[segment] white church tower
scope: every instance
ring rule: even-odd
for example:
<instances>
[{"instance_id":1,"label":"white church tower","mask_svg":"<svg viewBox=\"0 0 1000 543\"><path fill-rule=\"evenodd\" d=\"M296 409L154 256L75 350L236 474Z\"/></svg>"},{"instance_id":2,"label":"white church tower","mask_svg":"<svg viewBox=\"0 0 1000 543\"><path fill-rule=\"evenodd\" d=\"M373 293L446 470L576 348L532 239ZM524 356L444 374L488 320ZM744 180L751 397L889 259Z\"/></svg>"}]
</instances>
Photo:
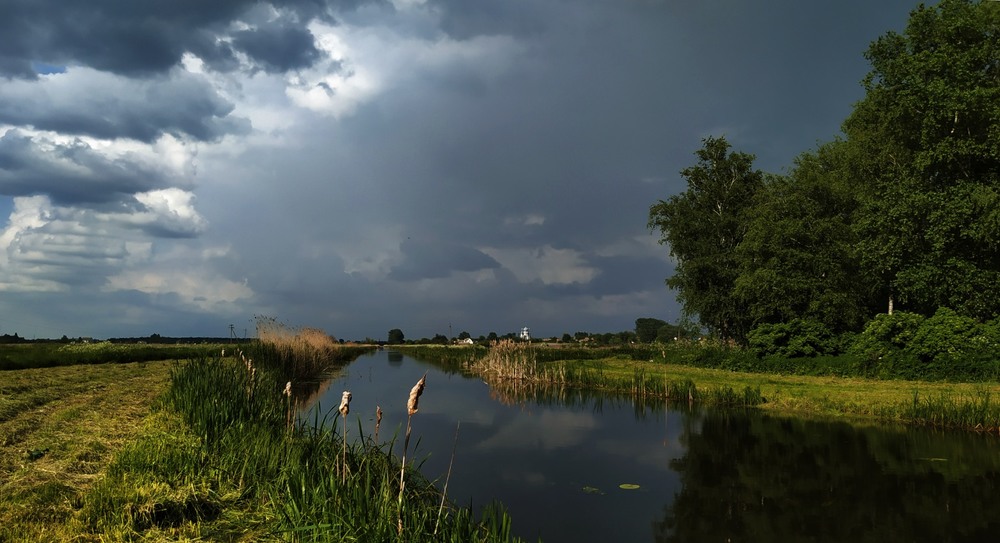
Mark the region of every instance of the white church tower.
<instances>
[{"instance_id":1,"label":"white church tower","mask_svg":"<svg viewBox=\"0 0 1000 543\"><path fill-rule=\"evenodd\" d=\"M520 332L519 338L526 341L530 341L531 338L529 328L527 327L523 327Z\"/></svg>"}]
</instances>

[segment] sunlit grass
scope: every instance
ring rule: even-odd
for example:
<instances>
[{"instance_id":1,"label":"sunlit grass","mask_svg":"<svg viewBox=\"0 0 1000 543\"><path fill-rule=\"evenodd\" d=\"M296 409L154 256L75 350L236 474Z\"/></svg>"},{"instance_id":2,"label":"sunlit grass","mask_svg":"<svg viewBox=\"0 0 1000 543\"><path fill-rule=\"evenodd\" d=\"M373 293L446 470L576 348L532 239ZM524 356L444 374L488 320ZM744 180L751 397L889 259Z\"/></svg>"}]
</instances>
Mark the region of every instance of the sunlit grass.
<instances>
[{"instance_id":1,"label":"sunlit grass","mask_svg":"<svg viewBox=\"0 0 1000 543\"><path fill-rule=\"evenodd\" d=\"M344 439L350 408L342 403L340 412L305 424L294 415L301 386L288 377L293 374L302 379L317 378L304 372L306 367L326 373L328 363L298 362L295 353L312 354L327 347L291 337L279 337L277 346L267 341L211 358L187 362L174 367L162 409L146 425L140 438L116 455L104 478L84 498L80 521L86 533L99 534L102 540L171 539L336 541L511 541L509 518L495 507L483 519L475 519L469 510L450 506L441 508L441 493L412 467L391 454L393 442L381 443L352 430L349 441ZM397 409L416 412L416 398L401 390ZM335 345L338 361L358 355L362 350ZM355 403L369 400L355 397Z\"/></svg>"},{"instance_id":2,"label":"sunlit grass","mask_svg":"<svg viewBox=\"0 0 1000 543\"><path fill-rule=\"evenodd\" d=\"M143 417L148 413L153 399L160 393L167 382L169 363L153 362L137 364L91 365L21 370L1 373L0 384L0 541L69 541L82 533L75 517L84 498L97 482L113 455L131 439Z\"/></svg>"},{"instance_id":3,"label":"sunlit grass","mask_svg":"<svg viewBox=\"0 0 1000 543\"><path fill-rule=\"evenodd\" d=\"M187 359L200 357L219 352L220 346L215 344L187 344L177 345L133 343L115 343L108 341L81 343L52 343L6 344L0 345L0 370L18 370L59 366L140 362Z\"/></svg>"},{"instance_id":4,"label":"sunlit grass","mask_svg":"<svg viewBox=\"0 0 1000 543\"><path fill-rule=\"evenodd\" d=\"M952 428L995 430L1000 416L1000 404L991 400L1000 390L1000 383L955 383L768 374L764 373L748 373L686 366L663 360L637 361L613 359L566 361L565 363L584 372L598 372L607 380L627 380L640 371L649 378L673 381L691 381L701 388L720 390L726 387L736 390L759 390L763 401L758 408L780 413L859 418ZM913 400L915 393L920 400L916 410Z\"/></svg>"},{"instance_id":5,"label":"sunlit grass","mask_svg":"<svg viewBox=\"0 0 1000 543\"><path fill-rule=\"evenodd\" d=\"M710 346L686 345L653 349L647 345L633 349L551 348L524 345L497 349L492 361L489 353L449 353L449 360L465 357L474 361L464 366L490 382L492 395L500 401L510 403L564 396L574 389L591 391L636 399L659 398L713 405L751 406L778 414L848 418L860 421L888 422L1000 433L1000 383L994 381L967 383L842 376L857 369L831 361L825 366L778 373L763 371L765 367L794 368L796 364L811 364L809 360L768 361L757 366L747 361L745 353ZM514 353L513 349L530 349L533 364L527 364L524 353ZM434 362L433 350L412 354ZM727 369L704 367L706 357L721 365ZM744 371L734 370L731 366L751 368ZM804 375L810 371L825 373L821 375ZM733 356L736 362L726 360L724 356Z\"/></svg>"}]
</instances>

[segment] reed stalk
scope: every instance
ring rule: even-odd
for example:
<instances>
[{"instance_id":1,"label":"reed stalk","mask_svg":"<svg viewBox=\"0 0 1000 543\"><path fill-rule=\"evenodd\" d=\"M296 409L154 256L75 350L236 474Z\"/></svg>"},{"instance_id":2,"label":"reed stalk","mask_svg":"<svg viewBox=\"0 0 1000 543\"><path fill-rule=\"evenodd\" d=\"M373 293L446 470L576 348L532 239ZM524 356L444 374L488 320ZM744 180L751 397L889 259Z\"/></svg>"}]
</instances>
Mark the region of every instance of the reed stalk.
<instances>
[{"instance_id":1,"label":"reed stalk","mask_svg":"<svg viewBox=\"0 0 1000 543\"><path fill-rule=\"evenodd\" d=\"M286 431L290 436L293 426L293 414L292 391L292 382L288 381L284 387L283 394L286 398Z\"/></svg>"},{"instance_id":2,"label":"reed stalk","mask_svg":"<svg viewBox=\"0 0 1000 543\"><path fill-rule=\"evenodd\" d=\"M401 459L400 476L400 485L398 501L398 512L397 519L398 533L401 537L403 530L403 501L405 486L405 472L406 456L411 433L411 423L413 415L417 413L419 399L425 387L426 381L426 372L410 391L407 404L408 417L404 440L404 446Z\"/></svg>"},{"instance_id":3,"label":"reed stalk","mask_svg":"<svg viewBox=\"0 0 1000 543\"><path fill-rule=\"evenodd\" d=\"M347 429L348 431L347 417L349 413L349 408L352 397L351 391L344 391L342 395L342 400L339 408L339 412L342 418L343 428L342 432L343 436L343 460L341 464L342 468L342 477L345 482L346 480L348 470L347 467Z\"/></svg>"},{"instance_id":4,"label":"reed stalk","mask_svg":"<svg viewBox=\"0 0 1000 543\"><path fill-rule=\"evenodd\" d=\"M457 449L457 443L460 426L460 420L456 425L456 431L450 460L442 493L433 535L437 536L440 521L447 495L448 486Z\"/></svg>"}]
</instances>

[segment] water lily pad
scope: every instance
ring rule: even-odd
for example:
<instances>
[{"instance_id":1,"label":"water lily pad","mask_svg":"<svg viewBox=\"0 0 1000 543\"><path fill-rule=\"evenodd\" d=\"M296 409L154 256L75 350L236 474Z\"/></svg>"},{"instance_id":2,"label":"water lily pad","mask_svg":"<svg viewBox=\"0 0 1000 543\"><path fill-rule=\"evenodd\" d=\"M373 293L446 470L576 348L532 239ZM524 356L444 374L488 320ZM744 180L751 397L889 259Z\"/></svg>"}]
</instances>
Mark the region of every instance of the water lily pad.
<instances>
[{"instance_id":1,"label":"water lily pad","mask_svg":"<svg viewBox=\"0 0 1000 543\"><path fill-rule=\"evenodd\" d=\"M584 486L582 490L586 493L591 494L605 495L604 494L604 492L603 492L598 488L590 486Z\"/></svg>"},{"instance_id":2,"label":"water lily pad","mask_svg":"<svg viewBox=\"0 0 1000 543\"><path fill-rule=\"evenodd\" d=\"M632 490L639 489L641 485L629 483L624 483L619 485L619 488L627 490Z\"/></svg>"}]
</instances>

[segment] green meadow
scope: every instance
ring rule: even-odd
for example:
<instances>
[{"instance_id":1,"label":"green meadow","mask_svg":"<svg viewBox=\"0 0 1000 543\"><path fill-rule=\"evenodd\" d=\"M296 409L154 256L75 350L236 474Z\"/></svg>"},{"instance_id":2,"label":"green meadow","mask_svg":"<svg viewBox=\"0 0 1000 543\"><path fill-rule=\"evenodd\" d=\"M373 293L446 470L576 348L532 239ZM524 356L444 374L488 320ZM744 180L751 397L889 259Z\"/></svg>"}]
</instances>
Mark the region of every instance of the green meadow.
<instances>
[{"instance_id":1,"label":"green meadow","mask_svg":"<svg viewBox=\"0 0 1000 543\"><path fill-rule=\"evenodd\" d=\"M452 503L414 469L415 461L390 454L394 443L410 436L364 435L350 421L350 403L321 420L301 421L297 415L324 377L373 347L338 345L322 333L307 330L296 334L275 332L268 339L239 347L211 345L211 355L141 362L87 363L4 371L0 377L0 541L152 541L175 540L265 541L512 541L511 520L497 503L479 516ZM502 398L516 400L574 388L641 399L654 397L709 406L752 408L794 417L833 417L864 424L881 422L931 426L959 431L997 432L1000 414L995 398L1000 389L995 381L918 380L851 375L846 362L820 364L806 372L781 371L780 360L760 361L758 367L737 371L722 368L739 364L740 350L722 354L714 347L691 345L666 349L647 346L604 349L553 347L504 342L488 347L400 347L408 354L455 370L481 374ZM416 385L410 396L400 395L398 410L413 402L412 418L420 418Z\"/></svg>"}]
</instances>

